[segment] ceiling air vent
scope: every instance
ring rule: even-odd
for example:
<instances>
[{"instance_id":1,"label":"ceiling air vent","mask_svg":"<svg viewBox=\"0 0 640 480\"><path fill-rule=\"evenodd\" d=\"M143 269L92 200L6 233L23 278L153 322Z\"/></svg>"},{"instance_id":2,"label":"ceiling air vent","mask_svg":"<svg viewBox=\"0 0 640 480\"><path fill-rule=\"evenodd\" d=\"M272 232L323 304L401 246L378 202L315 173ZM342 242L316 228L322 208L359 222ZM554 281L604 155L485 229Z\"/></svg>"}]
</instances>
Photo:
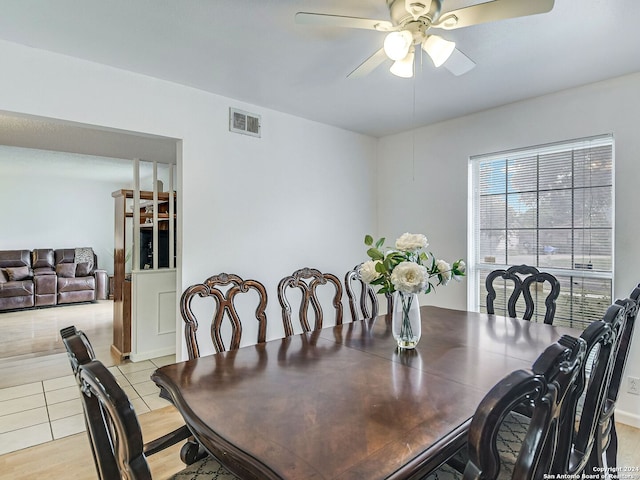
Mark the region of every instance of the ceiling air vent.
<instances>
[{"instance_id":1,"label":"ceiling air vent","mask_svg":"<svg viewBox=\"0 0 640 480\"><path fill-rule=\"evenodd\" d=\"M261 137L261 116L230 107L230 120L229 129L233 132L257 137Z\"/></svg>"}]
</instances>

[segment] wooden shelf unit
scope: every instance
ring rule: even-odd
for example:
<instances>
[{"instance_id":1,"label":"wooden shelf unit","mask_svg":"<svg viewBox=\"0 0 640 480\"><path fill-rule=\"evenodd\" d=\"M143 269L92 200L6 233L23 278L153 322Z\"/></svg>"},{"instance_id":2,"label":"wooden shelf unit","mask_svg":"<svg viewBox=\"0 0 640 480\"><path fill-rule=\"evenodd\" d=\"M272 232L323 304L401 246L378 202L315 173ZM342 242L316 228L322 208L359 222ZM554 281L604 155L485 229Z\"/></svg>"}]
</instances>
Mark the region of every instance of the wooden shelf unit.
<instances>
[{"instance_id":1,"label":"wooden shelf unit","mask_svg":"<svg viewBox=\"0 0 640 480\"><path fill-rule=\"evenodd\" d=\"M113 294L114 305L113 326L113 343L111 349L113 353L121 358L126 358L131 351L131 314L132 310L131 285L131 276L126 272L127 254L127 248L133 248L132 240L127 238L127 222L131 222L128 231L132 231L133 212L129 210L133 202L134 190L121 189L111 193L114 200L115 215L114 236L114 263ZM169 230L169 202L170 196L168 192L158 192L158 230ZM145 223L147 218L153 218L153 212L147 211L146 205L142 204L139 212L141 229L153 228L153 223ZM148 204L153 201L154 195L153 191L140 191L140 200ZM173 195L174 207L174 223L176 218L176 195L174 191Z\"/></svg>"}]
</instances>

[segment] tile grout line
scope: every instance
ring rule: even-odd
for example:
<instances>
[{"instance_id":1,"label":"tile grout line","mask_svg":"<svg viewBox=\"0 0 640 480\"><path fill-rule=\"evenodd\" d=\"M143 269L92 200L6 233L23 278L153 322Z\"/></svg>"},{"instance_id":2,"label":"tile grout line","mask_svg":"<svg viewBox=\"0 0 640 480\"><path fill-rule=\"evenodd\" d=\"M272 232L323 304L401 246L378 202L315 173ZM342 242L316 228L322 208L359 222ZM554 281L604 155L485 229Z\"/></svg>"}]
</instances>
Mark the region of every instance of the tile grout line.
<instances>
[{"instance_id":1,"label":"tile grout line","mask_svg":"<svg viewBox=\"0 0 640 480\"><path fill-rule=\"evenodd\" d=\"M55 440L49 409L49 404L46 393L44 390L44 381L41 381L42 385L45 402L45 405L47 413L48 424L51 437L52 440Z\"/></svg>"},{"instance_id":2,"label":"tile grout line","mask_svg":"<svg viewBox=\"0 0 640 480\"><path fill-rule=\"evenodd\" d=\"M35 425L42 425L43 423L47 423L51 441L59 440L55 437L52 424L54 420L51 419L50 406L52 406L63 402L50 403L48 398L47 393L57 391L68 387L61 387L48 390L45 390L45 382L66 377L66 374L65 376L31 382L39 384L40 388L38 393L43 395L44 401L44 407L46 410L46 415L47 421ZM135 374L136 371L126 373L120 369L120 365L114 365L119 373L118 377L121 377L129 387L131 387L143 405L147 408L146 412L135 413L138 415L150 412L160 407L153 408L143 397L138 391L135 386L136 384L131 383L127 375ZM160 362L160 364L156 364L152 359L149 360L153 369L159 368L164 365ZM25 395L15 398L23 398L31 395ZM68 417L61 417L64 418L69 418L75 415L71 415ZM33 409L29 409L21 411L24 412ZM19 428L13 431L22 430ZM9 389L14 387L5 387ZM43 407L35 407L39 409ZM25 429L29 427L21 427ZM4 452L8 454L12 452ZM142 381L137 383L143 383ZM12 398L7 400L13 400ZM19 411L14 413L20 413ZM75 388L77 388L76 384Z\"/></svg>"}]
</instances>

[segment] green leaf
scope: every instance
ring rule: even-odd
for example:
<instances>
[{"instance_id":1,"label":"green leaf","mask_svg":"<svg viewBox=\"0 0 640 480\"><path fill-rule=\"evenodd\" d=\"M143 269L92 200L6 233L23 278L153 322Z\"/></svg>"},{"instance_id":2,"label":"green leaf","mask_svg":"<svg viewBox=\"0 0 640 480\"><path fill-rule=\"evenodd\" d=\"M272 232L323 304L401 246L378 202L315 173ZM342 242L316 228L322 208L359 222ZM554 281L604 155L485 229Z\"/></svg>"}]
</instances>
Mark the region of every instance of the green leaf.
<instances>
[{"instance_id":1,"label":"green leaf","mask_svg":"<svg viewBox=\"0 0 640 480\"><path fill-rule=\"evenodd\" d=\"M389 255L384 259L383 264L385 270L390 272L394 269L398 262L394 262L394 257L391 255Z\"/></svg>"},{"instance_id":2,"label":"green leaf","mask_svg":"<svg viewBox=\"0 0 640 480\"><path fill-rule=\"evenodd\" d=\"M373 244L373 238L372 236L367 234L368 235L365 235L364 241L365 245L370 246Z\"/></svg>"},{"instance_id":3,"label":"green leaf","mask_svg":"<svg viewBox=\"0 0 640 480\"><path fill-rule=\"evenodd\" d=\"M367 250L367 255L373 260L382 260L384 259L384 255L378 249L374 248L371 248Z\"/></svg>"},{"instance_id":4,"label":"green leaf","mask_svg":"<svg viewBox=\"0 0 640 480\"><path fill-rule=\"evenodd\" d=\"M376 248L381 248L385 241L385 237L381 237L376 243Z\"/></svg>"},{"instance_id":5,"label":"green leaf","mask_svg":"<svg viewBox=\"0 0 640 480\"><path fill-rule=\"evenodd\" d=\"M391 252L387 254L387 258L391 259L393 261L397 264L407 259L404 253L400 252Z\"/></svg>"}]
</instances>

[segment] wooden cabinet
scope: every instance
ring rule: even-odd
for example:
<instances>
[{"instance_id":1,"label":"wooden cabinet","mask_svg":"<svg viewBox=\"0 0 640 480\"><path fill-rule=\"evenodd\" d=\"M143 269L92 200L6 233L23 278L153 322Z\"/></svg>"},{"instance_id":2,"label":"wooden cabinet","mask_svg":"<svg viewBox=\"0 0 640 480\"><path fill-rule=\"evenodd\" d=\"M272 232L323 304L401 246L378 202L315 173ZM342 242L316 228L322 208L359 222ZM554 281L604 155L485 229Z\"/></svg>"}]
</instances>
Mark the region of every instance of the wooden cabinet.
<instances>
[{"instance_id":1,"label":"wooden cabinet","mask_svg":"<svg viewBox=\"0 0 640 480\"><path fill-rule=\"evenodd\" d=\"M149 255L148 251L153 252L153 244L149 245L149 237L153 238L153 191L141 191L139 215L140 223L140 238L137 242L133 241L133 207L134 190L119 190L112 193L114 200L115 215L114 236L114 256L113 297L114 303L112 352L121 358L126 358L131 351L132 288L131 273L127 266L135 248L139 249L140 269L153 268L153 264L148 262ZM163 238L168 236L170 216L169 209L170 194L166 192L157 193L158 222L157 226L159 249L158 256L163 259L157 263L160 268L175 266L175 252L173 262L169 262L169 249L167 244L165 250ZM173 219L175 223L175 204L176 196L174 191L173 195L174 209Z\"/></svg>"}]
</instances>

